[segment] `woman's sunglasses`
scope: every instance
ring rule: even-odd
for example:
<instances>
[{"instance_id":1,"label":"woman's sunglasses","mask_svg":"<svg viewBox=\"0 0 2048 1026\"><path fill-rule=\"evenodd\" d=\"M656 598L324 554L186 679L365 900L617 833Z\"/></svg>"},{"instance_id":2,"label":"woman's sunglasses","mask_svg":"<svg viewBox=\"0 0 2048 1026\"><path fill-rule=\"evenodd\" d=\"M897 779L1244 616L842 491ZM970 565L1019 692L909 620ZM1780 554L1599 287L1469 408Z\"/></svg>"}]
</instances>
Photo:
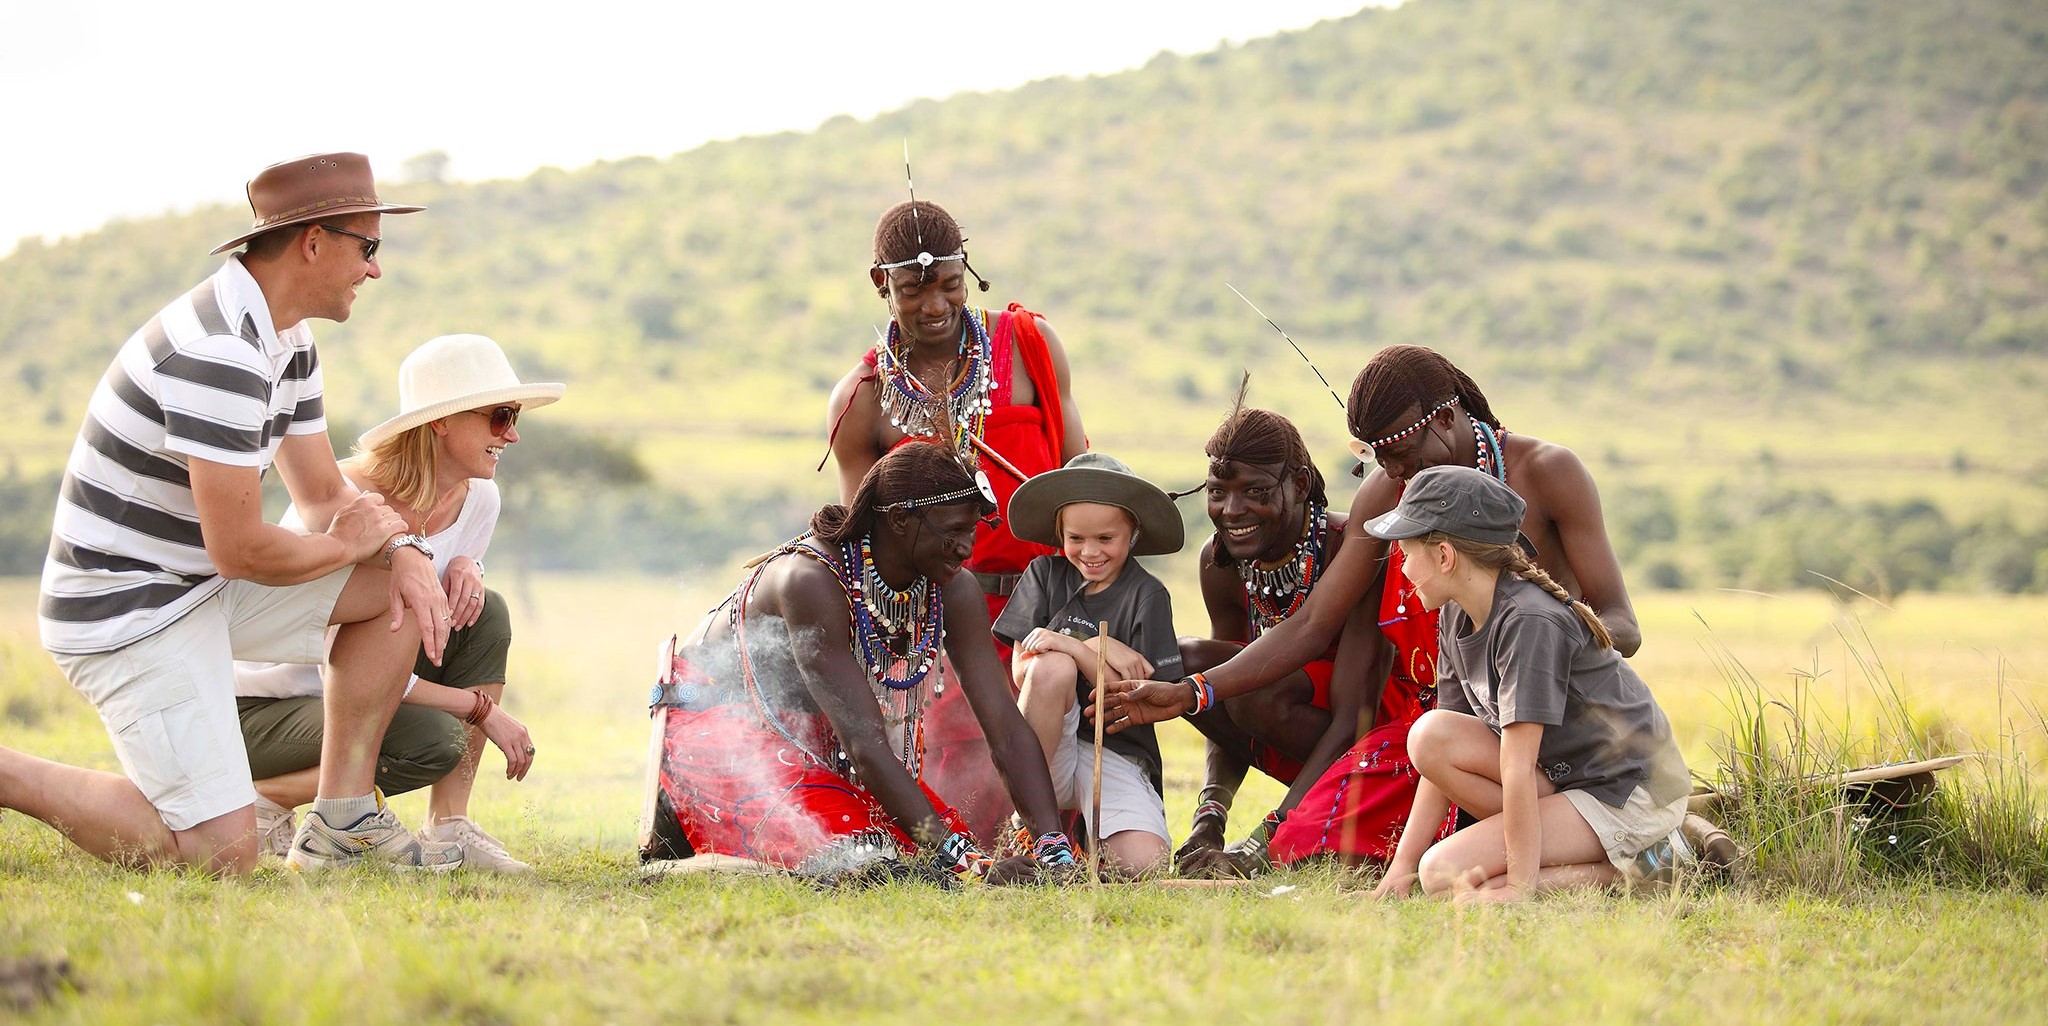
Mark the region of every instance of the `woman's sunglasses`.
<instances>
[{"instance_id":1,"label":"woman's sunglasses","mask_svg":"<svg viewBox=\"0 0 2048 1026\"><path fill-rule=\"evenodd\" d=\"M476 409L465 412L487 417L489 421L489 429L494 436L503 438L512 430L518 420L520 411L518 407L507 405L486 410Z\"/></svg>"}]
</instances>

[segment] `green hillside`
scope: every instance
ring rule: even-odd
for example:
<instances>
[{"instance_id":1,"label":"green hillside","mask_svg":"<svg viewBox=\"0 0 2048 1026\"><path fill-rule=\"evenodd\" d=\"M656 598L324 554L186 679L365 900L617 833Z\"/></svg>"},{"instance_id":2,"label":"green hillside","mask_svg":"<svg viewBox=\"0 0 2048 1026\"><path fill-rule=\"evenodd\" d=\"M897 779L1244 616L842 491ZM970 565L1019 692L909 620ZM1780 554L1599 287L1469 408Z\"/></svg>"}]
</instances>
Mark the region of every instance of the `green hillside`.
<instances>
[{"instance_id":1,"label":"green hillside","mask_svg":"<svg viewBox=\"0 0 2048 1026\"><path fill-rule=\"evenodd\" d=\"M496 183L388 185L430 212L387 222L386 278L367 287L351 323L320 330L335 416L365 424L390 405L395 360L431 334L474 329L500 338L526 373L572 381L570 398L545 416L627 441L653 473L655 492L609 495L579 517L606 516L653 566L718 561L697 547L769 537L833 491L819 474L824 397L885 315L864 276L873 217L901 195L899 148L908 135L926 193L961 217L994 301L1020 300L1048 314L1071 348L1092 440L1180 487L1200 472L1199 450L1242 368L1254 371L1254 400L1294 415L1337 473L1344 425L1308 371L1222 285L1233 282L1289 328L1341 388L1373 350L1396 341L1432 344L1472 370L1510 426L1575 446L1600 476L1631 573L1647 582L1786 587L1815 569L1870 587L2048 587L2048 121L2048 7L2025 0L1668 3L1421 0L1122 74L925 102L874 119ZM26 244L0 264L0 399L17 412L0 446L13 481L33 484L60 462L92 384L121 338L215 264L204 252L246 220L244 211L215 207L186 216L122 223L60 245ZM621 557L563 549L558 563Z\"/></svg>"}]
</instances>

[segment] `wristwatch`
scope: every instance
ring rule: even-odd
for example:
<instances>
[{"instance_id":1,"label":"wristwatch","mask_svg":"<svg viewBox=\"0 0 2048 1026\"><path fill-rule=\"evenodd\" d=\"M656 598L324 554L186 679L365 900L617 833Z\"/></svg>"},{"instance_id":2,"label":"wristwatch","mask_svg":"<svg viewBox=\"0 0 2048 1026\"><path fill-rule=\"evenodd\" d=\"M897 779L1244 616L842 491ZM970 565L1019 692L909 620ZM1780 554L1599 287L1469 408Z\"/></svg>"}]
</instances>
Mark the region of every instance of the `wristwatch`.
<instances>
[{"instance_id":1,"label":"wristwatch","mask_svg":"<svg viewBox=\"0 0 2048 1026\"><path fill-rule=\"evenodd\" d=\"M412 533L400 533L387 541L382 551L383 566L390 569L397 548L409 546L416 549L432 561L435 555L433 548L424 536Z\"/></svg>"}]
</instances>

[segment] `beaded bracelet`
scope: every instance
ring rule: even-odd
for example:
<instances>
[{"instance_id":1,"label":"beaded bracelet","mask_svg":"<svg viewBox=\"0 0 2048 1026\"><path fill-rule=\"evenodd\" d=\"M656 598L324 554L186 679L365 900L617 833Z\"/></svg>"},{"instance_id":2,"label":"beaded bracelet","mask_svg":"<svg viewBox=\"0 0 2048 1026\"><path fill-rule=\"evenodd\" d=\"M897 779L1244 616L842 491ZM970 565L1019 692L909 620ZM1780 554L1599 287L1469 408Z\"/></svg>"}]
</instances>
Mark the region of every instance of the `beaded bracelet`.
<instances>
[{"instance_id":1,"label":"beaded bracelet","mask_svg":"<svg viewBox=\"0 0 2048 1026\"><path fill-rule=\"evenodd\" d=\"M1071 839L1062 832L1054 831L1040 836L1033 847L1032 856L1040 868L1053 868L1073 866L1077 860Z\"/></svg>"},{"instance_id":2,"label":"beaded bracelet","mask_svg":"<svg viewBox=\"0 0 2048 1026\"><path fill-rule=\"evenodd\" d=\"M1204 817L1213 817L1223 823L1227 823L1228 817L1228 807L1216 799L1205 799L1196 807L1191 822L1197 826Z\"/></svg>"},{"instance_id":3,"label":"beaded bracelet","mask_svg":"<svg viewBox=\"0 0 2048 1026\"><path fill-rule=\"evenodd\" d=\"M1216 698L1214 688L1207 681L1206 676L1202 673L1198 672L1181 678L1180 683L1189 685L1193 691L1193 706L1182 715L1190 716L1200 714L1215 704Z\"/></svg>"},{"instance_id":4,"label":"beaded bracelet","mask_svg":"<svg viewBox=\"0 0 2048 1026\"><path fill-rule=\"evenodd\" d=\"M951 873L963 883L979 883L994 865L993 859L979 851L968 836L955 831L937 846L932 859L937 868Z\"/></svg>"}]
</instances>

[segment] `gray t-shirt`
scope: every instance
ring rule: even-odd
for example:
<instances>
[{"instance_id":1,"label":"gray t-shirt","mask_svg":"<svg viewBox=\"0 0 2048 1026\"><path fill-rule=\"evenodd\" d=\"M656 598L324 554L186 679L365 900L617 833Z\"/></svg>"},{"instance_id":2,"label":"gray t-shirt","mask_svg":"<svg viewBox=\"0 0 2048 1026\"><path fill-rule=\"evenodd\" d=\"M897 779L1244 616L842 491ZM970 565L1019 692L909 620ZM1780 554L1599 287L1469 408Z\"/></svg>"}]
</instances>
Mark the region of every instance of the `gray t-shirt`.
<instances>
[{"instance_id":1,"label":"gray t-shirt","mask_svg":"<svg viewBox=\"0 0 2048 1026\"><path fill-rule=\"evenodd\" d=\"M992 631L1014 646L1040 626L1084 640L1095 636L1099 622L1107 621L1110 636L1145 657L1154 666L1153 679L1171 681L1183 675L1169 592L1132 557L1109 587L1095 594L1083 594L1084 577L1061 555L1037 556L1027 567ZM1138 761L1156 791L1163 792L1160 755L1153 726L1147 725L1106 735L1105 747ZM1076 734L1092 747L1094 722L1083 715ZM1077 680L1077 701L1087 704L1092 690L1083 677Z\"/></svg>"},{"instance_id":2,"label":"gray t-shirt","mask_svg":"<svg viewBox=\"0 0 2048 1026\"><path fill-rule=\"evenodd\" d=\"M1539 748L1539 767L1559 790L1580 789L1619 809L1639 785L1661 806L1689 793L1689 777L1667 721L1644 682L1616 651L1599 648L1573 610L1538 586L1505 571L1500 574L1488 623L1474 632L1470 618L1455 602L1444 605L1441 615L1438 708L1477 716L1498 734L1510 723L1538 723L1546 726Z\"/></svg>"}]
</instances>

